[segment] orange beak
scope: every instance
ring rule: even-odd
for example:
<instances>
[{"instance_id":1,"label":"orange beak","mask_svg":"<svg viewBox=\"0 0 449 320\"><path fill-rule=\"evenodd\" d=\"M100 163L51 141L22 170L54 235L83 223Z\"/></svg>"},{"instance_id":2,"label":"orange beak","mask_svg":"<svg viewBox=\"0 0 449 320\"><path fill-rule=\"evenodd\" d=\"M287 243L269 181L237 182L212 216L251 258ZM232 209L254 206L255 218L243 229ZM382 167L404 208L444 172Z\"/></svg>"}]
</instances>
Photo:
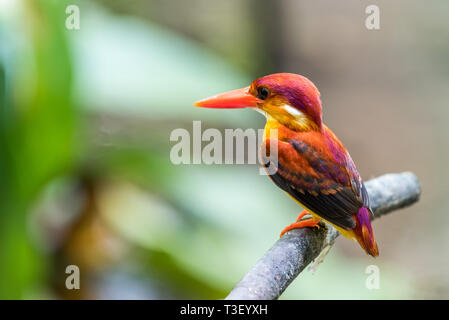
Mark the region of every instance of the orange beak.
<instances>
[{"instance_id":1,"label":"orange beak","mask_svg":"<svg viewBox=\"0 0 449 320\"><path fill-rule=\"evenodd\" d=\"M198 107L211 108L237 108L256 107L260 100L249 93L249 87L245 87L245 88L234 90L214 96L195 102L194 105Z\"/></svg>"}]
</instances>

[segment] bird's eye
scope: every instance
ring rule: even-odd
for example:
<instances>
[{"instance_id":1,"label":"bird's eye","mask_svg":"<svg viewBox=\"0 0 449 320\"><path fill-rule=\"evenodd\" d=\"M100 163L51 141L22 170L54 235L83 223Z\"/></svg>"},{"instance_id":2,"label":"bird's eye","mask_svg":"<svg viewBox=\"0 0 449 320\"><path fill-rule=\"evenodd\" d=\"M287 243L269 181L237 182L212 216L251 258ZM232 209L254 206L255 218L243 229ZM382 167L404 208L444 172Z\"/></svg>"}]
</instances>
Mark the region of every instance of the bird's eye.
<instances>
[{"instance_id":1,"label":"bird's eye","mask_svg":"<svg viewBox=\"0 0 449 320\"><path fill-rule=\"evenodd\" d=\"M265 87L259 87L257 91L258 91L258 93L257 97L262 100L265 100L268 96L270 93L270 91Z\"/></svg>"}]
</instances>

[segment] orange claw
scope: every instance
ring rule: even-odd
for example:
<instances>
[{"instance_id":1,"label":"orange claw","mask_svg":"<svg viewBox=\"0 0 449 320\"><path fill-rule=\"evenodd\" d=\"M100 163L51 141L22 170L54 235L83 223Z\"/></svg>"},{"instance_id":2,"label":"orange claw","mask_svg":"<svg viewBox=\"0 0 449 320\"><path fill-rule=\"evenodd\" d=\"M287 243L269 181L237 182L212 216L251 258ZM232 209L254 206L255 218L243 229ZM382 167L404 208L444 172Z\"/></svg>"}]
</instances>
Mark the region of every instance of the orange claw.
<instances>
[{"instance_id":1,"label":"orange claw","mask_svg":"<svg viewBox=\"0 0 449 320\"><path fill-rule=\"evenodd\" d=\"M308 213L305 209L299 216L297 220L297 222L293 223L288 226L281 232L280 237L281 237L287 232L291 230L296 229L307 227L315 227L320 228L319 223L321 219L313 218L306 219L301 221L299 221L304 215L308 214Z\"/></svg>"},{"instance_id":2,"label":"orange claw","mask_svg":"<svg viewBox=\"0 0 449 320\"><path fill-rule=\"evenodd\" d=\"M299 215L296 220L296 222L298 222L306 215L310 213L306 210L303 210Z\"/></svg>"}]
</instances>

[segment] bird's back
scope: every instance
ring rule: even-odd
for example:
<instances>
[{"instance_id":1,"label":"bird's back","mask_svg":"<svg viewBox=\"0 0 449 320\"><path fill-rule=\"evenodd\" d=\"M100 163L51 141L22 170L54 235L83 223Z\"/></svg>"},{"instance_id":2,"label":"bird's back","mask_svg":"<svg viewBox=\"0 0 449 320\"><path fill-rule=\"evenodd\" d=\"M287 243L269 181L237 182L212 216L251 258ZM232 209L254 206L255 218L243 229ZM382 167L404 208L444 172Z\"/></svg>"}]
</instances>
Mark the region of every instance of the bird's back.
<instances>
[{"instance_id":1,"label":"bird's back","mask_svg":"<svg viewBox=\"0 0 449 320\"><path fill-rule=\"evenodd\" d=\"M277 161L271 161L277 168L277 172L269 176L277 185L313 214L327 221L336 227L345 236L359 241L364 249L369 246L373 247L373 240L367 239L370 243L363 246L363 230L367 229L370 236L373 236L369 216L371 212L369 205L369 198L363 183L353 161L343 145L331 130L324 125L320 130L294 131L273 120L268 119L265 129L265 139L261 149L268 150L273 138L270 134L270 130L277 129L277 154L271 154L264 159L266 163L277 156ZM368 223L366 227L361 226L362 220L364 225Z\"/></svg>"}]
</instances>

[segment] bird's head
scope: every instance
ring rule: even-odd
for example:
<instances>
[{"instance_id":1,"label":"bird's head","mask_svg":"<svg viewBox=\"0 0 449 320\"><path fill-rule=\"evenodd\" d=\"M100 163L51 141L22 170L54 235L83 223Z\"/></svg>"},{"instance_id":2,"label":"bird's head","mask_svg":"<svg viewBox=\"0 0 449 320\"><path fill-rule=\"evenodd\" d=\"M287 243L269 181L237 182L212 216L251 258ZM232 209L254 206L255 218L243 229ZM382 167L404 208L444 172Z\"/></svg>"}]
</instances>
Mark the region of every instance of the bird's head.
<instances>
[{"instance_id":1,"label":"bird's head","mask_svg":"<svg viewBox=\"0 0 449 320\"><path fill-rule=\"evenodd\" d=\"M214 108L253 108L264 113L269 117L273 118L291 129L300 131L305 130L317 130L321 128L322 124L320 93L313 83L305 77L296 74L284 73L278 73L265 76L257 79L252 82L250 86L244 88L231 91L198 101L194 104L199 107Z\"/></svg>"}]
</instances>

